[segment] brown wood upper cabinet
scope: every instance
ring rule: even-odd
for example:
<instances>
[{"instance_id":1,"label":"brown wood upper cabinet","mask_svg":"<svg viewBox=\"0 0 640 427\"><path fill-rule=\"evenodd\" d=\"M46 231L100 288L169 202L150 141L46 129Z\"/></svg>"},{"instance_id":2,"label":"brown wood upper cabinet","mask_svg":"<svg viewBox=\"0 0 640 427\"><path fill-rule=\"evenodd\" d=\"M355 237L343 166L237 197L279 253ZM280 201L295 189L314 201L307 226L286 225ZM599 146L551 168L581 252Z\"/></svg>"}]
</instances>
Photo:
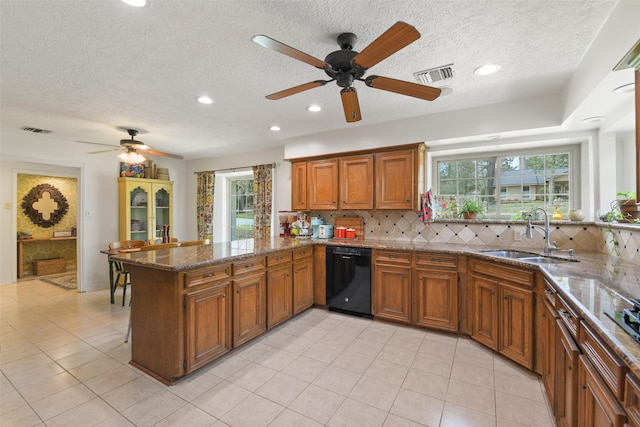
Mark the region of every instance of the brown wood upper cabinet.
<instances>
[{"instance_id":1,"label":"brown wood upper cabinet","mask_svg":"<svg viewBox=\"0 0 640 427\"><path fill-rule=\"evenodd\" d=\"M340 204L340 209L357 209L364 210L373 209L374 205L373 183L374 171L374 155L362 155L342 158L339 160Z\"/></svg>"},{"instance_id":2,"label":"brown wood upper cabinet","mask_svg":"<svg viewBox=\"0 0 640 427\"><path fill-rule=\"evenodd\" d=\"M308 189L309 201L308 210L338 210L338 159L329 159L324 160L309 161L307 165L308 175Z\"/></svg>"},{"instance_id":3,"label":"brown wood upper cabinet","mask_svg":"<svg viewBox=\"0 0 640 427\"><path fill-rule=\"evenodd\" d=\"M291 198L292 196L291 205L292 210L301 211L308 210L307 191L307 161L301 161L292 163L292 179Z\"/></svg>"},{"instance_id":4,"label":"brown wood upper cabinet","mask_svg":"<svg viewBox=\"0 0 640 427\"><path fill-rule=\"evenodd\" d=\"M414 202L417 196L417 178L413 172L415 163L415 150L404 150L402 151L376 154L376 200L375 207L378 209L417 209Z\"/></svg>"},{"instance_id":5,"label":"brown wood upper cabinet","mask_svg":"<svg viewBox=\"0 0 640 427\"><path fill-rule=\"evenodd\" d=\"M420 210L420 194L424 191L425 181L425 158L426 144L420 143L364 151L352 152L307 158L292 159L292 210L353 210L387 209Z\"/></svg>"}]
</instances>

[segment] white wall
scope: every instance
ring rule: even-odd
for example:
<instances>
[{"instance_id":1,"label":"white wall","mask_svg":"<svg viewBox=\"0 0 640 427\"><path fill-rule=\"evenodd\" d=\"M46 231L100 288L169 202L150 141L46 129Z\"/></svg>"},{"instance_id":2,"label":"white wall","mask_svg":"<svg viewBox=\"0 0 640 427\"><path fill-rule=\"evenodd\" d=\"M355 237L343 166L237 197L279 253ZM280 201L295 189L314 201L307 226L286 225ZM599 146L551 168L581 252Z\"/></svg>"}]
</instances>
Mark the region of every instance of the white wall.
<instances>
[{"instance_id":1,"label":"white wall","mask_svg":"<svg viewBox=\"0 0 640 427\"><path fill-rule=\"evenodd\" d=\"M118 189L117 182L119 163L116 153L106 153L91 155L86 152L95 150L86 145L75 143L52 135L35 134L19 131L8 131L4 129L0 132L0 175L2 182L0 189L0 199L2 203L2 222L0 232L0 285L16 281L16 209L14 177L17 172L28 170L44 174L48 171L62 173L79 174L78 247L79 290L87 290L108 287L107 257L99 251L107 248L109 242L119 240L118 221ZM181 207L186 205L185 162L173 159L154 158L157 164L169 168L171 177L174 181L174 235L180 237L187 234L184 212Z\"/></svg>"}]
</instances>

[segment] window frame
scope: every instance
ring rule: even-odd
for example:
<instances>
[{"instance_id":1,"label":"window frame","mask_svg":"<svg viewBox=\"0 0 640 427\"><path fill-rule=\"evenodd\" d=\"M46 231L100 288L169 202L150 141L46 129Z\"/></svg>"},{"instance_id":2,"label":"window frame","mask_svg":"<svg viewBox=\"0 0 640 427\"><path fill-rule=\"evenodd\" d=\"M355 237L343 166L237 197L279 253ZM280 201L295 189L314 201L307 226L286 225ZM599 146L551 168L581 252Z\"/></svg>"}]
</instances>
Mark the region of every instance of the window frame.
<instances>
[{"instance_id":1,"label":"window frame","mask_svg":"<svg viewBox=\"0 0 640 427\"><path fill-rule=\"evenodd\" d=\"M569 155L569 182L572 184L569 193L569 205L568 209L574 209L581 204L580 168L582 163L581 154L581 142L558 145L546 145L534 148L530 147L515 148L511 149L506 146L496 150L492 150L487 147L480 147L472 153L458 154L452 155L433 153L429 162L432 168L432 179L434 190L434 195L437 195L440 188L440 176L438 162L454 162L480 160L484 160L490 158L496 158L497 162L496 175L496 181L500 183L500 159L506 157L527 157L568 153ZM514 215L511 213L500 213L486 217L490 219L509 219ZM497 191L495 198L496 205L500 205L502 201L502 191Z\"/></svg>"}]
</instances>

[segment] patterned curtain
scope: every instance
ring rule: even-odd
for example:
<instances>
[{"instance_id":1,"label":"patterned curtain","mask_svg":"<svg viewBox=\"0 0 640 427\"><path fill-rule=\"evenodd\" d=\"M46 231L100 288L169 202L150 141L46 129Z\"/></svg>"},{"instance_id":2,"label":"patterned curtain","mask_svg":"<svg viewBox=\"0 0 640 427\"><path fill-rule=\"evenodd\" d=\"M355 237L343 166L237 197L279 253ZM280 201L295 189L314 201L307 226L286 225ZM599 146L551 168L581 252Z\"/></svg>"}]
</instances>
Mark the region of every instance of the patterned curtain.
<instances>
[{"instance_id":1,"label":"patterned curtain","mask_svg":"<svg viewBox=\"0 0 640 427\"><path fill-rule=\"evenodd\" d=\"M265 164L253 166L254 182L254 234L255 238L271 237L272 192L273 170L273 164Z\"/></svg>"},{"instance_id":2,"label":"patterned curtain","mask_svg":"<svg viewBox=\"0 0 640 427\"><path fill-rule=\"evenodd\" d=\"M197 178L197 224L198 240L205 239L209 239L210 242L213 242L213 227L214 205L214 195L215 175L214 171L196 172Z\"/></svg>"}]
</instances>

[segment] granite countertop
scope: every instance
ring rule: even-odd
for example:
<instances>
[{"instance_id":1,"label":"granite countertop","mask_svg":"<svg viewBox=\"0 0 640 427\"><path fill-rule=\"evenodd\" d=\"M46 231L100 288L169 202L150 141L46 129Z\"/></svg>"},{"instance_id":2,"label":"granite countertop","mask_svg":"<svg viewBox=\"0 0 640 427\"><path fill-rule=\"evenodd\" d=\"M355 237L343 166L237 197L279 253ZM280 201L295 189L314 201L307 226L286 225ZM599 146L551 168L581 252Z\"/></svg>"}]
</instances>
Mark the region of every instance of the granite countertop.
<instances>
[{"instance_id":1,"label":"granite countertop","mask_svg":"<svg viewBox=\"0 0 640 427\"><path fill-rule=\"evenodd\" d=\"M578 309L580 316L592 327L600 332L602 337L629 366L634 374L640 377L640 344L617 325L606 315L606 311L620 311L624 308L632 308L631 298L640 299L640 266L600 252L575 252L577 262L545 263L529 263L507 258L502 258L483 253L488 250L510 249L542 253L541 247L538 252L527 249L435 243L417 243L372 239L357 240L323 239L276 238L262 239L249 244L225 243L143 252L137 252L113 255L113 259L127 263L142 265L169 271L181 271L299 247L322 244L363 247L379 249L421 251L462 255L471 255L493 261L500 260L507 265L540 269L547 278L555 284L559 294Z\"/></svg>"}]
</instances>

